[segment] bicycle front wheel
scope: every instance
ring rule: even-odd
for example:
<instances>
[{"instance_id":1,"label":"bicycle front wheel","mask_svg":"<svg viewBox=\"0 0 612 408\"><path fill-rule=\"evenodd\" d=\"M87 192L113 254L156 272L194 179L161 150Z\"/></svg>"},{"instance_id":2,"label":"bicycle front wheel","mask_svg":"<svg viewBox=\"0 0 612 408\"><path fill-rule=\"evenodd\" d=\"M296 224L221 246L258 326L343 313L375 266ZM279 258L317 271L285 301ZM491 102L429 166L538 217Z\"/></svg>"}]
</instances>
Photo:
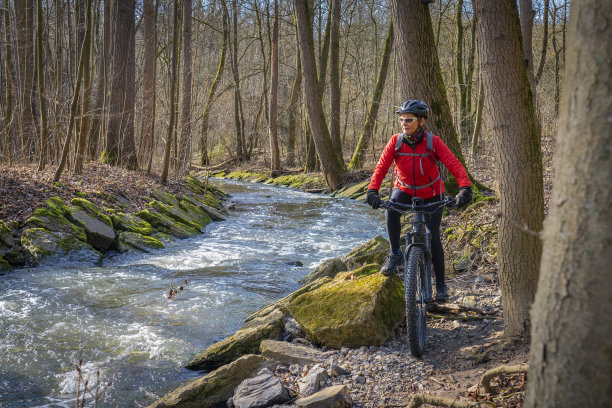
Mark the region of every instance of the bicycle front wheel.
<instances>
[{"instance_id":1,"label":"bicycle front wheel","mask_svg":"<svg viewBox=\"0 0 612 408\"><path fill-rule=\"evenodd\" d=\"M404 279L407 331L408 339L412 355L416 357L421 357L424 352L426 331L426 282L425 255L423 249L417 245L411 248L407 261L404 267Z\"/></svg>"}]
</instances>

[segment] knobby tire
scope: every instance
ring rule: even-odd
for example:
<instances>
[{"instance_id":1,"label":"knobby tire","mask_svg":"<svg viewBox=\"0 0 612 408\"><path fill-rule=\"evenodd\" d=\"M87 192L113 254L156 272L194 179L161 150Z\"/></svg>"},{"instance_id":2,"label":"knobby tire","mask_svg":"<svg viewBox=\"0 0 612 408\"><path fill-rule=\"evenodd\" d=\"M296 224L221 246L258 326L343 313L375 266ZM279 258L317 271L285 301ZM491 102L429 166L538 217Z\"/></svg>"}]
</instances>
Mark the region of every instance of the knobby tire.
<instances>
[{"instance_id":1,"label":"knobby tire","mask_svg":"<svg viewBox=\"0 0 612 408\"><path fill-rule=\"evenodd\" d=\"M414 245L411 249L404 268L404 279L407 333L412 356L421 357L424 351L425 345L426 319L425 288L425 281L426 277L425 266L425 257L423 248Z\"/></svg>"}]
</instances>

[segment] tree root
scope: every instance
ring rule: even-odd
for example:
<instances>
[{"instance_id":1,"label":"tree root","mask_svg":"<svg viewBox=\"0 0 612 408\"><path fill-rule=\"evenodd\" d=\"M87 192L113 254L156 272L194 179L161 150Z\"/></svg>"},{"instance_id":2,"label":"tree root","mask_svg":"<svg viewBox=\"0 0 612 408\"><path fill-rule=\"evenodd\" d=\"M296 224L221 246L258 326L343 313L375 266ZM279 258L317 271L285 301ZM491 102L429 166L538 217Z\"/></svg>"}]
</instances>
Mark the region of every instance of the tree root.
<instances>
[{"instance_id":1,"label":"tree root","mask_svg":"<svg viewBox=\"0 0 612 408\"><path fill-rule=\"evenodd\" d=\"M482 377L480 383L482 389L484 393L490 393L490 381L495 377L502 374L509 374L507 375L526 373L528 372L528 365L529 364L525 363L512 366L504 365L496 367L485 372Z\"/></svg>"},{"instance_id":2,"label":"tree root","mask_svg":"<svg viewBox=\"0 0 612 408\"><path fill-rule=\"evenodd\" d=\"M430 394L420 393L414 395L406 408L417 408L424 404L428 404L448 408L473 408L496 407L493 403L489 401L475 402L465 401L443 397Z\"/></svg>"}]
</instances>

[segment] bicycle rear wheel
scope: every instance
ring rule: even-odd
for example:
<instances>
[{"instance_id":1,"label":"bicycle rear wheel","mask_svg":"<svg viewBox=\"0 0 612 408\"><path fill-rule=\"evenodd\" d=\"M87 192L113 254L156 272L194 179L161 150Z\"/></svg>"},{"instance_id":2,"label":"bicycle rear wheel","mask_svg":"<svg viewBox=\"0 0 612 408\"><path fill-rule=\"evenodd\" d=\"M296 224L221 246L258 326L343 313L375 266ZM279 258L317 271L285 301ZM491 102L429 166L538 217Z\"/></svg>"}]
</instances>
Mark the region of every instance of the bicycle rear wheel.
<instances>
[{"instance_id":1,"label":"bicycle rear wheel","mask_svg":"<svg viewBox=\"0 0 612 408\"><path fill-rule=\"evenodd\" d=\"M425 257L423 248L414 245L411 249L406 263L404 267L404 280L406 312L406 319L408 339L412 355L416 357L421 357L424 351L425 346L426 326L426 282Z\"/></svg>"}]
</instances>

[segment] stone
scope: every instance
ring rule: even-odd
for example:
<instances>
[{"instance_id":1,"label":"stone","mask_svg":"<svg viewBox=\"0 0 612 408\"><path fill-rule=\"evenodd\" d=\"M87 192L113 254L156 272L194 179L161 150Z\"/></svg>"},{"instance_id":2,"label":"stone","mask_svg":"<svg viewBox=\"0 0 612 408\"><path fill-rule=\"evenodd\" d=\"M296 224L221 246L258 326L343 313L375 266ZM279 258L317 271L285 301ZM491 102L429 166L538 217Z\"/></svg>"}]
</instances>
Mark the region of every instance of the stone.
<instances>
[{"instance_id":1,"label":"stone","mask_svg":"<svg viewBox=\"0 0 612 408\"><path fill-rule=\"evenodd\" d=\"M155 229L178 238L188 238L199 234L199 231L188 225L176 221L156 211L147 209L135 214L149 223Z\"/></svg>"},{"instance_id":2,"label":"stone","mask_svg":"<svg viewBox=\"0 0 612 408\"><path fill-rule=\"evenodd\" d=\"M81 241L86 241L87 237L84 229L70 222L65 215L70 213L70 210L59 197L53 197L46 201L47 207L43 207L35 209L32 216L25 222L27 228L40 228L55 232L60 232L71 235Z\"/></svg>"},{"instance_id":3,"label":"stone","mask_svg":"<svg viewBox=\"0 0 612 408\"><path fill-rule=\"evenodd\" d=\"M126 231L136 233L143 235L150 235L152 232L152 228L150 224L144 220L137 216L132 214L120 212L116 212L111 218L113 226L116 230L121 231Z\"/></svg>"},{"instance_id":4,"label":"stone","mask_svg":"<svg viewBox=\"0 0 612 408\"><path fill-rule=\"evenodd\" d=\"M367 192L367 188L371 180L367 180L362 182L361 182L345 188L339 191L335 196L343 197L353 199L362 195Z\"/></svg>"},{"instance_id":5,"label":"stone","mask_svg":"<svg viewBox=\"0 0 612 408\"><path fill-rule=\"evenodd\" d=\"M211 222L211 219L206 212L201 209L200 207L196 206L185 200L181 200L180 207L186 212L197 222L201 229L202 229Z\"/></svg>"},{"instance_id":6,"label":"stone","mask_svg":"<svg viewBox=\"0 0 612 408\"><path fill-rule=\"evenodd\" d=\"M157 239L152 237L128 231L121 231L118 240L119 244L118 249L121 253L129 251L131 249L135 249L147 253L151 250L159 249L164 248L164 244Z\"/></svg>"},{"instance_id":7,"label":"stone","mask_svg":"<svg viewBox=\"0 0 612 408\"><path fill-rule=\"evenodd\" d=\"M453 268L456 272L460 273L465 272L468 270L471 265L471 263L470 259L463 259L453 263Z\"/></svg>"},{"instance_id":8,"label":"stone","mask_svg":"<svg viewBox=\"0 0 612 408\"><path fill-rule=\"evenodd\" d=\"M275 377L269 369L263 369L255 377L246 379L235 389L233 397L233 403L236 408L263 408L275 404L281 404L290 400L290 394L283 386L279 378Z\"/></svg>"},{"instance_id":9,"label":"stone","mask_svg":"<svg viewBox=\"0 0 612 408\"><path fill-rule=\"evenodd\" d=\"M307 275L300 280L299 283L304 284L310 283L314 281L323 277L328 277L333 278L340 272L348 270L346 263L339 258L332 258L325 261L314 269Z\"/></svg>"},{"instance_id":10,"label":"stone","mask_svg":"<svg viewBox=\"0 0 612 408\"><path fill-rule=\"evenodd\" d=\"M183 195L181 203L186 202L198 207L203 211L209 216L211 220L216 221L221 221L225 220L225 217L221 211L214 208L201 201L199 198L189 194Z\"/></svg>"},{"instance_id":11,"label":"stone","mask_svg":"<svg viewBox=\"0 0 612 408\"><path fill-rule=\"evenodd\" d=\"M67 217L70 221L82 228L85 232L88 243L97 250L102 251L106 251L114 247L116 243L116 234L113 228L105 222L79 207L72 207L70 213Z\"/></svg>"},{"instance_id":12,"label":"stone","mask_svg":"<svg viewBox=\"0 0 612 408\"><path fill-rule=\"evenodd\" d=\"M8 225L1 220L0 221L0 249L3 248L10 248L14 246L15 245L15 241L11 230Z\"/></svg>"},{"instance_id":13,"label":"stone","mask_svg":"<svg viewBox=\"0 0 612 408\"><path fill-rule=\"evenodd\" d=\"M152 197L158 201L159 201L170 206L179 206L179 200L175 196L168 192L160 188L156 188L151 194Z\"/></svg>"},{"instance_id":14,"label":"stone","mask_svg":"<svg viewBox=\"0 0 612 408\"><path fill-rule=\"evenodd\" d=\"M403 282L396 276L386 277L378 273L379 265L371 264L353 271L340 273L330 282L314 290L301 294L288 305L289 312L300 324L311 340L316 344L338 349L344 346L355 348L362 346L376 346L384 344L393 334L395 330L404 319L405 313Z\"/></svg>"},{"instance_id":15,"label":"stone","mask_svg":"<svg viewBox=\"0 0 612 408\"><path fill-rule=\"evenodd\" d=\"M309 370L308 374L304 377L298 380L299 394L302 397L306 397L311 395L319 391L321 387L321 382L326 382L329 378L326 369L321 366L317 364Z\"/></svg>"},{"instance_id":16,"label":"stone","mask_svg":"<svg viewBox=\"0 0 612 408\"><path fill-rule=\"evenodd\" d=\"M223 366L198 379L191 381L185 385L171 392L159 400L150 405L148 408L188 407L209 408L223 406L229 398L233 396L234 390L243 380L252 376L263 368L272 368L271 363L261 356L249 354L241 357L229 364Z\"/></svg>"},{"instance_id":17,"label":"stone","mask_svg":"<svg viewBox=\"0 0 612 408\"><path fill-rule=\"evenodd\" d=\"M8 261L6 261L0 254L0 270L5 270L10 269L11 266Z\"/></svg>"},{"instance_id":18,"label":"stone","mask_svg":"<svg viewBox=\"0 0 612 408\"><path fill-rule=\"evenodd\" d=\"M291 364L297 364L302 365L309 364L324 363L328 356L323 352L315 348L293 343L271 340L263 340L260 344L260 348L262 356L280 363Z\"/></svg>"},{"instance_id":19,"label":"stone","mask_svg":"<svg viewBox=\"0 0 612 408\"><path fill-rule=\"evenodd\" d=\"M154 200L148 204L162 214L172 219L177 222L188 226L194 229L199 232L201 232L202 228L194 218L178 206L171 206L163 203L156 200Z\"/></svg>"},{"instance_id":20,"label":"stone","mask_svg":"<svg viewBox=\"0 0 612 408\"><path fill-rule=\"evenodd\" d=\"M338 385L326 388L310 396L298 399L294 402L298 407L319 408L347 408L352 406L352 404L348 389L346 385Z\"/></svg>"},{"instance_id":21,"label":"stone","mask_svg":"<svg viewBox=\"0 0 612 408\"><path fill-rule=\"evenodd\" d=\"M72 205L80 208L84 211L88 212L91 216L96 218L100 220L112 228L113 226L112 222L109 216L108 216L98 207L94 204L87 200L82 198L74 198L70 201Z\"/></svg>"},{"instance_id":22,"label":"stone","mask_svg":"<svg viewBox=\"0 0 612 408\"><path fill-rule=\"evenodd\" d=\"M331 375L336 377L349 375L350 373L350 371L346 370L343 368L335 364L332 364L330 368L330 371Z\"/></svg>"},{"instance_id":23,"label":"stone","mask_svg":"<svg viewBox=\"0 0 612 408\"><path fill-rule=\"evenodd\" d=\"M287 316L285 320L284 332L289 335L293 338L298 338L305 337L306 335L302 328L297 321L292 316Z\"/></svg>"},{"instance_id":24,"label":"stone","mask_svg":"<svg viewBox=\"0 0 612 408\"><path fill-rule=\"evenodd\" d=\"M24 248L20 245L15 245L3 254L5 260L9 262L12 265L16 266L20 266L24 265L26 261L25 256Z\"/></svg>"},{"instance_id":25,"label":"stone","mask_svg":"<svg viewBox=\"0 0 612 408\"><path fill-rule=\"evenodd\" d=\"M263 318L255 319L249 322L235 333L229 337L208 347L205 351L194 358L186 367L190 369L213 369L229 362L245 354L255 353L259 350L262 340L269 339L275 339L280 337L284 323L284 314L278 310Z\"/></svg>"},{"instance_id":26,"label":"stone","mask_svg":"<svg viewBox=\"0 0 612 408\"><path fill-rule=\"evenodd\" d=\"M21 243L25 251L27 261L32 264L36 265L61 260L62 262L75 263L98 264L102 258L102 254L86 243L78 239L73 235L63 232L52 232L42 228L28 228L23 231L21 239Z\"/></svg>"},{"instance_id":27,"label":"stone","mask_svg":"<svg viewBox=\"0 0 612 408\"><path fill-rule=\"evenodd\" d=\"M355 248L345 255L340 258L347 266L347 270L358 268L364 265L374 263L381 264L389 252L390 249L388 241L379 235L361 245Z\"/></svg>"}]
</instances>

